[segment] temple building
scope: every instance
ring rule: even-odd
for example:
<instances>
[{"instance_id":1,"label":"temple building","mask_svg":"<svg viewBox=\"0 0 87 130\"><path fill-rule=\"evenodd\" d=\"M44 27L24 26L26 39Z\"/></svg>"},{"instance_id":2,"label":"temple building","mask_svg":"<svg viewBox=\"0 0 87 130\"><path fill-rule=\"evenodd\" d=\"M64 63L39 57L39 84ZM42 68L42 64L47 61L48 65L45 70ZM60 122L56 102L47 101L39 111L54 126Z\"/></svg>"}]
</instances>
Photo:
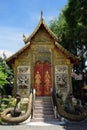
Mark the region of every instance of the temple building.
<instances>
[{"instance_id":1,"label":"temple building","mask_svg":"<svg viewBox=\"0 0 87 130\"><path fill-rule=\"evenodd\" d=\"M72 69L73 65L77 63L78 62L78 58L69 52L65 49L59 44L59 40L56 36L49 28L46 24L43 18L41 17L39 22L36 28L33 32L29 37L23 36L24 40L23 38L25 44L24 47L10 57L6 60L8 65L12 67L14 72L14 83L13 94L15 94L18 92L20 93L22 97L28 97L30 93L31 90L35 88L37 97L38 96L50 96L53 89L54 90L57 92L61 92L63 96L64 100L66 98L68 94L72 92L72 77L71 79Z\"/></svg>"}]
</instances>

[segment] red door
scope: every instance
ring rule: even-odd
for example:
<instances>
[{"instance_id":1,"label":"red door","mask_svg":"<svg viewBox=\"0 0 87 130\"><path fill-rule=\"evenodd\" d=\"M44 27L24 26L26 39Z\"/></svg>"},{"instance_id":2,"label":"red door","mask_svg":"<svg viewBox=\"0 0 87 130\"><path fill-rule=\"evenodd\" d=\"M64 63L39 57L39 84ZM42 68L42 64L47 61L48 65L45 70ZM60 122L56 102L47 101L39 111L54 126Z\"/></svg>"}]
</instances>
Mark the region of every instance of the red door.
<instances>
[{"instance_id":1,"label":"red door","mask_svg":"<svg viewBox=\"0 0 87 130\"><path fill-rule=\"evenodd\" d=\"M44 89L44 93L43 91L44 95L48 96L47 95L49 96L51 93L52 82L51 71L51 67L50 63L46 61L43 65L43 75Z\"/></svg>"},{"instance_id":2,"label":"red door","mask_svg":"<svg viewBox=\"0 0 87 130\"><path fill-rule=\"evenodd\" d=\"M51 71L51 66L49 62L47 60L45 63L41 63L39 60L38 62L36 62L34 69L34 86L36 90L36 95L39 96L49 96L51 93L52 82Z\"/></svg>"}]
</instances>

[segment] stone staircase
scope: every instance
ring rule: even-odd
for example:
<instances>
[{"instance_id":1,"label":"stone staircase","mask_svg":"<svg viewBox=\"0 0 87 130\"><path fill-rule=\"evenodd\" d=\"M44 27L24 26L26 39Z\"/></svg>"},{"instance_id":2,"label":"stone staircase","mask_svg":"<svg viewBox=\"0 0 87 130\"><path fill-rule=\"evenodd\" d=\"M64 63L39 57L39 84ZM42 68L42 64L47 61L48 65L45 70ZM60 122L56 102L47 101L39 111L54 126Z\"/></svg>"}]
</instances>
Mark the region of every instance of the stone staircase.
<instances>
[{"instance_id":1,"label":"stone staircase","mask_svg":"<svg viewBox=\"0 0 87 130\"><path fill-rule=\"evenodd\" d=\"M34 103L35 107L33 113L33 117L32 121L51 121L55 120L53 108L51 98L52 97L49 96L45 97L36 97L35 101L35 105Z\"/></svg>"}]
</instances>

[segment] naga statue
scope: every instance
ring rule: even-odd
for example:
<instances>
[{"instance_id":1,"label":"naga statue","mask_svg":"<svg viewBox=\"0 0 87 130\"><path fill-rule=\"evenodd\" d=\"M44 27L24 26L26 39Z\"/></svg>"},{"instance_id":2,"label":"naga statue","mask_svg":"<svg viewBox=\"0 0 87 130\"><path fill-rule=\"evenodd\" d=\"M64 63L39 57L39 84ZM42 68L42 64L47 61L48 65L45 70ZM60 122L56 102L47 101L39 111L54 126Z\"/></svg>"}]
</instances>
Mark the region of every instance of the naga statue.
<instances>
[{"instance_id":1,"label":"naga statue","mask_svg":"<svg viewBox=\"0 0 87 130\"><path fill-rule=\"evenodd\" d=\"M1 114L1 120L6 123L15 124L17 124L22 122L28 119L31 114L32 108L32 93L30 93L28 100L27 110L26 110L25 114L21 114L23 113L20 111L21 110L17 108L18 104L20 101L20 96L18 93L16 96L16 103L14 109L12 108L8 108L4 110ZM9 113L10 116L8 116Z\"/></svg>"},{"instance_id":2,"label":"naga statue","mask_svg":"<svg viewBox=\"0 0 87 130\"><path fill-rule=\"evenodd\" d=\"M21 115L21 111L18 107L18 103L20 102L21 98L22 97L18 94L16 94L16 103L14 108L11 112L11 116L13 117L17 117Z\"/></svg>"}]
</instances>

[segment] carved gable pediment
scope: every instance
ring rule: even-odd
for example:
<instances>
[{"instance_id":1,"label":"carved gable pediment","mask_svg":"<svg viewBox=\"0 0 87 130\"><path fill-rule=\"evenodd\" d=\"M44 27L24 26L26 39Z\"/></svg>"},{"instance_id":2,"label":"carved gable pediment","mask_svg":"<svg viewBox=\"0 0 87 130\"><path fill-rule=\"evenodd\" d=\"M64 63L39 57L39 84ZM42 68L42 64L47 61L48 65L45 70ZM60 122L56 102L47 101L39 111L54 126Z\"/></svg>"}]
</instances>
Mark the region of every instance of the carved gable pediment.
<instances>
[{"instance_id":1,"label":"carved gable pediment","mask_svg":"<svg viewBox=\"0 0 87 130\"><path fill-rule=\"evenodd\" d=\"M37 33L36 33L32 39L32 41L39 42L48 42L52 41L52 38L48 33L43 26L41 26Z\"/></svg>"}]
</instances>

